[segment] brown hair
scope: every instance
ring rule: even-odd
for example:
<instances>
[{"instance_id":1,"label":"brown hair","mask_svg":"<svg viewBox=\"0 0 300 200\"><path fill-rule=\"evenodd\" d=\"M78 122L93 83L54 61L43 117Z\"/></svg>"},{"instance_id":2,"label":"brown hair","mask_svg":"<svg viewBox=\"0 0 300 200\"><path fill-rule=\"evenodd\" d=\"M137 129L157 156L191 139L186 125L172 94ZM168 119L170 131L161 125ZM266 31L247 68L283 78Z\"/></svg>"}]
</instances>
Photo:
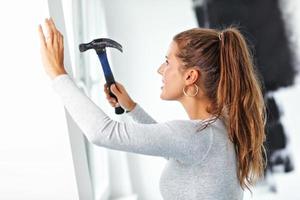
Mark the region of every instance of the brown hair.
<instances>
[{"instance_id":1,"label":"brown hair","mask_svg":"<svg viewBox=\"0 0 300 200\"><path fill-rule=\"evenodd\" d=\"M238 168L237 173L241 187L250 189L249 186L254 184L263 174L266 163L264 159L265 155L265 150L263 143L265 140L265 106L261 88L261 84L258 78L256 70L252 61L252 57L249 49L243 36L237 28L233 27L229 27L221 31L213 29L201 28L195 28L184 31L174 36L173 40L178 44L178 49L177 57L183 61L186 67L198 66L201 74L201 80L204 92L211 102L210 106L206 111L221 118L225 121L228 132L229 138L233 143L236 151Z\"/></svg>"}]
</instances>

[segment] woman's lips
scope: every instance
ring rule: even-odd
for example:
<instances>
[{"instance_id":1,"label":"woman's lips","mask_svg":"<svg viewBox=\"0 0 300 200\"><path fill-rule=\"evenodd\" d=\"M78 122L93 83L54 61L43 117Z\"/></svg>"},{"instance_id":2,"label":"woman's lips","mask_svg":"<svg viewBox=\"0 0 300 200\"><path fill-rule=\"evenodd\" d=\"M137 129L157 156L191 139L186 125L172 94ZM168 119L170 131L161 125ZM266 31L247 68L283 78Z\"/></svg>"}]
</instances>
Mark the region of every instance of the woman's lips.
<instances>
[{"instance_id":1,"label":"woman's lips","mask_svg":"<svg viewBox=\"0 0 300 200\"><path fill-rule=\"evenodd\" d=\"M162 81L163 85L162 84L161 89L163 88L165 83L163 79Z\"/></svg>"}]
</instances>

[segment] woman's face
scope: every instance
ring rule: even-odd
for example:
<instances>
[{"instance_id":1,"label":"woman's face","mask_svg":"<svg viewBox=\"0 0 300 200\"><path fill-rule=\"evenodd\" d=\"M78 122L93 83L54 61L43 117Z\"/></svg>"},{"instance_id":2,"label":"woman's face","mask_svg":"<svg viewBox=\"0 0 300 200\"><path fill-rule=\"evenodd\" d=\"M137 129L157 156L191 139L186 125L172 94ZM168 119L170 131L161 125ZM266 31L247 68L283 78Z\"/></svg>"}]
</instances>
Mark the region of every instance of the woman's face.
<instances>
[{"instance_id":1,"label":"woman's face","mask_svg":"<svg viewBox=\"0 0 300 200\"><path fill-rule=\"evenodd\" d=\"M161 88L162 90L160 97L161 99L166 100L178 100L183 95L182 88L184 87L183 74L180 70L181 67L182 69L183 63L175 56L178 48L176 42L172 41L169 47L169 49L166 56L166 61L159 67L158 72L162 77L163 84Z\"/></svg>"}]
</instances>

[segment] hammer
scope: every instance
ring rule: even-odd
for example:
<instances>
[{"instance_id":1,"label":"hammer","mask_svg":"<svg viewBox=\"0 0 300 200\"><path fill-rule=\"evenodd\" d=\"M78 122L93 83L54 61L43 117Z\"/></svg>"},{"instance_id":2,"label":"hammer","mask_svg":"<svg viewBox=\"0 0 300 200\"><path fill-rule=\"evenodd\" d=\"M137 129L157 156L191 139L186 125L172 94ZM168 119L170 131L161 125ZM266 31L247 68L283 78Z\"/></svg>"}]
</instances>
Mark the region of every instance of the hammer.
<instances>
[{"instance_id":1,"label":"hammer","mask_svg":"<svg viewBox=\"0 0 300 200\"><path fill-rule=\"evenodd\" d=\"M109 95L114 98L115 98L118 103L118 101L117 97L111 92L110 87L111 85L115 83L114 77L109 64L107 57L106 51L106 47L112 47L117 49L122 52L122 46L118 43L115 41L108 38L100 38L92 41L88 43L83 43L79 45L79 48L80 52L83 52L90 49L94 49L96 52L101 63L105 78L109 91ZM115 112L116 114L120 114L124 113L124 109L120 106L119 107L115 107Z\"/></svg>"}]
</instances>

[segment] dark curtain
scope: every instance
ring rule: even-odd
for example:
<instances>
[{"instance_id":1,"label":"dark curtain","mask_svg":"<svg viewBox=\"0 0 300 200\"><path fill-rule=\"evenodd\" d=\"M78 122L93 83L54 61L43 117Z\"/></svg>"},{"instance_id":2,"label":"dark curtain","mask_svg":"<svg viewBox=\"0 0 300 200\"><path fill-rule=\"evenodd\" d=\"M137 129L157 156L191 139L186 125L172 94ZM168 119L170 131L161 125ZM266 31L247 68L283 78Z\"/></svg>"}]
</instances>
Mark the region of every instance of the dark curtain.
<instances>
[{"instance_id":1,"label":"dark curtain","mask_svg":"<svg viewBox=\"0 0 300 200\"><path fill-rule=\"evenodd\" d=\"M246 38L248 44L254 56L254 63L258 70L260 78L264 84L264 91L266 101L268 118L266 128L267 139L265 144L269 159L274 151L286 148L286 138L283 126L280 121L280 113L274 97L267 97L268 92L275 91L281 87L293 85L296 74L294 56L288 41L288 34L286 30L284 21L279 7L278 0L209 0L205 1L201 4L196 4L197 1L195 0L195 11L197 18L199 27L204 27L220 29L233 25L237 26L242 33ZM269 168L276 164L269 161ZM292 171L291 167L284 171Z\"/></svg>"}]
</instances>

